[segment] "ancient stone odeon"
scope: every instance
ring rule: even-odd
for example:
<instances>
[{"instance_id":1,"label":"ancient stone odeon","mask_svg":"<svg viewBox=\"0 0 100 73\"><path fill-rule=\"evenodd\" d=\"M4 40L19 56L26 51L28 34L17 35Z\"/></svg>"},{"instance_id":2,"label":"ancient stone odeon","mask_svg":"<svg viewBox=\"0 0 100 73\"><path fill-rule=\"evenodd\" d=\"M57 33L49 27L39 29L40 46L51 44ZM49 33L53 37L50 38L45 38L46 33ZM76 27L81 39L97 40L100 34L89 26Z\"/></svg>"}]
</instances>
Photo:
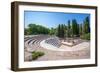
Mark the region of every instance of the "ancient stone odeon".
<instances>
[{"instance_id":1,"label":"ancient stone odeon","mask_svg":"<svg viewBox=\"0 0 100 73\"><path fill-rule=\"evenodd\" d=\"M89 51L89 49L84 49L84 47L89 48L89 43L87 42L83 43L83 44L79 44L79 43L81 43L83 41L80 42L80 40L78 40L78 45L74 47L69 47L68 49L68 45L65 49L64 47L64 50L68 50L66 51L59 51L60 50L59 49L63 50L63 48L60 47L63 47L62 44L61 40L57 37L56 36L42 35L30 35L32 36L29 35L27 36L25 36L24 41L25 42L24 45L25 49L24 47L24 60L27 61L32 61L32 52L35 51L42 51L46 53L44 54L47 54L37 60L47 60L51 59L49 60L54 59L62 59L60 58L66 59L75 58L73 57L78 58L83 56L84 59L84 57L88 58L90 56L88 55L87 55ZM58 50L58 51L49 50L51 49L46 47L49 47L47 45L45 46L45 44L48 44L49 46L50 47L50 45L56 47L54 48L58 48L55 50ZM42 46L41 45L42 41L43 42L45 47ZM82 47L83 45L83 49L78 48L80 49L77 48L80 46ZM74 52L75 50L76 48L76 52ZM70 50L71 50L73 51L68 51ZM52 57L51 55L52 53Z\"/></svg>"}]
</instances>

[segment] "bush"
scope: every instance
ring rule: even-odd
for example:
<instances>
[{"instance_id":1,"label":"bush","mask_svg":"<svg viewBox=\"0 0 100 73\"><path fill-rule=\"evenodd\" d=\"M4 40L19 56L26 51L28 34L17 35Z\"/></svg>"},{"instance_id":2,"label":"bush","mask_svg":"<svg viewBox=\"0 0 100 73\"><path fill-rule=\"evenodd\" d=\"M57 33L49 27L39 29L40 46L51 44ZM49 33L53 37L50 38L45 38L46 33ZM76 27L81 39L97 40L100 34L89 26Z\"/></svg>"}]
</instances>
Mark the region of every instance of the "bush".
<instances>
[{"instance_id":1,"label":"bush","mask_svg":"<svg viewBox=\"0 0 100 73\"><path fill-rule=\"evenodd\" d=\"M33 52L32 53L32 59L34 60L38 58L39 57L44 55L44 52L38 51L37 52L35 51Z\"/></svg>"},{"instance_id":2,"label":"bush","mask_svg":"<svg viewBox=\"0 0 100 73\"><path fill-rule=\"evenodd\" d=\"M90 33L88 33L83 35L82 34L81 39L90 40Z\"/></svg>"}]
</instances>

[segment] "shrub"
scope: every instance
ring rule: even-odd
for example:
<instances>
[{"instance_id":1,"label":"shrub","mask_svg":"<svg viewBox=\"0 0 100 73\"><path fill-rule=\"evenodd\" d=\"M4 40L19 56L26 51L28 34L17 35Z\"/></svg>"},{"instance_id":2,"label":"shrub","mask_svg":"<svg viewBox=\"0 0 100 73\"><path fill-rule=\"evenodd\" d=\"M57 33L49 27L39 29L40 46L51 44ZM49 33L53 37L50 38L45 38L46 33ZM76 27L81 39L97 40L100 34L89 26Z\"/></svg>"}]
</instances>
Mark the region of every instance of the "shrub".
<instances>
[{"instance_id":1,"label":"shrub","mask_svg":"<svg viewBox=\"0 0 100 73\"><path fill-rule=\"evenodd\" d=\"M33 52L32 53L32 59L34 60L38 58L39 57L44 55L44 52L39 51L35 51Z\"/></svg>"},{"instance_id":2,"label":"shrub","mask_svg":"<svg viewBox=\"0 0 100 73\"><path fill-rule=\"evenodd\" d=\"M88 33L83 35L82 34L81 39L90 40L90 33Z\"/></svg>"}]
</instances>

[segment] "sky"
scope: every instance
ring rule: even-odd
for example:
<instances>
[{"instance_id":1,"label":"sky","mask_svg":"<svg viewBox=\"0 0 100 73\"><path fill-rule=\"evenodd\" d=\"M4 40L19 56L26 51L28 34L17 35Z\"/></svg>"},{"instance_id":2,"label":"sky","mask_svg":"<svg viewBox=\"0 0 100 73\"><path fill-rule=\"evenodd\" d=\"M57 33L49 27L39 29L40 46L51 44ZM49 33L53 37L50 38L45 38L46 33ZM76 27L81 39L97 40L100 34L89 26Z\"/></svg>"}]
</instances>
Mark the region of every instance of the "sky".
<instances>
[{"instance_id":1,"label":"sky","mask_svg":"<svg viewBox=\"0 0 100 73\"><path fill-rule=\"evenodd\" d=\"M90 14L76 13L71 13L57 12L50 12L36 11L24 11L24 20L25 28L27 28L29 24L32 24L30 23L41 25L46 27L49 28L53 27L54 28L58 26L59 24L63 24L67 25L69 19L70 20L72 21L72 19L76 19L78 24L79 24L83 23L84 19L88 16L90 19Z\"/></svg>"}]
</instances>

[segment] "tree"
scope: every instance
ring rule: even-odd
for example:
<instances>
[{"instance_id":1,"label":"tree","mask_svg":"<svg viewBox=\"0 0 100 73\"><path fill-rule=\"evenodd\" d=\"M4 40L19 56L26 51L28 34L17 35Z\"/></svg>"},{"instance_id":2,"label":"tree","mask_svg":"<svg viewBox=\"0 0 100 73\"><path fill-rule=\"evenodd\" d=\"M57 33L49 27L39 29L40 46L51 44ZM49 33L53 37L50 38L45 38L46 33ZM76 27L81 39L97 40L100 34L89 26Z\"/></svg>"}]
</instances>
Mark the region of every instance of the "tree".
<instances>
[{"instance_id":1,"label":"tree","mask_svg":"<svg viewBox=\"0 0 100 73\"><path fill-rule=\"evenodd\" d=\"M78 25L76 20L74 18L72 21L72 35L75 36L79 36L79 25Z\"/></svg>"},{"instance_id":2,"label":"tree","mask_svg":"<svg viewBox=\"0 0 100 73\"><path fill-rule=\"evenodd\" d=\"M63 24L61 24L60 33L61 38L65 38L65 33L66 35L65 30L65 25Z\"/></svg>"},{"instance_id":3,"label":"tree","mask_svg":"<svg viewBox=\"0 0 100 73\"><path fill-rule=\"evenodd\" d=\"M59 24L57 30L57 36L60 38L65 38L66 34L66 28L65 24Z\"/></svg>"},{"instance_id":4,"label":"tree","mask_svg":"<svg viewBox=\"0 0 100 73\"><path fill-rule=\"evenodd\" d=\"M36 30L37 32L36 24L30 24L28 25L29 29L29 33L30 35L33 34L37 34Z\"/></svg>"},{"instance_id":5,"label":"tree","mask_svg":"<svg viewBox=\"0 0 100 73\"><path fill-rule=\"evenodd\" d=\"M60 23L57 28L57 36L60 37L62 36L60 36L61 32L61 30L60 32L61 28Z\"/></svg>"},{"instance_id":6,"label":"tree","mask_svg":"<svg viewBox=\"0 0 100 73\"><path fill-rule=\"evenodd\" d=\"M49 34L50 31L49 28L47 28L41 25L31 24L29 24L28 27L28 31L30 35L34 34L32 35L41 34Z\"/></svg>"},{"instance_id":7,"label":"tree","mask_svg":"<svg viewBox=\"0 0 100 73\"><path fill-rule=\"evenodd\" d=\"M90 33L90 28L89 17L86 17L84 21L83 30L84 35L85 34Z\"/></svg>"},{"instance_id":8,"label":"tree","mask_svg":"<svg viewBox=\"0 0 100 73\"><path fill-rule=\"evenodd\" d=\"M64 38L64 27L62 23L61 25L61 31L60 29L61 33L61 38Z\"/></svg>"},{"instance_id":9,"label":"tree","mask_svg":"<svg viewBox=\"0 0 100 73\"><path fill-rule=\"evenodd\" d=\"M28 28L25 28L24 31L24 35L28 35L29 33Z\"/></svg>"},{"instance_id":10,"label":"tree","mask_svg":"<svg viewBox=\"0 0 100 73\"><path fill-rule=\"evenodd\" d=\"M80 37L83 33L82 24L80 24L79 27L79 31Z\"/></svg>"},{"instance_id":11,"label":"tree","mask_svg":"<svg viewBox=\"0 0 100 73\"><path fill-rule=\"evenodd\" d=\"M66 40L66 35L67 37L66 33L67 27L64 23L63 28L64 26L64 37Z\"/></svg>"},{"instance_id":12,"label":"tree","mask_svg":"<svg viewBox=\"0 0 100 73\"><path fill-rule=\"evenodd\" d=\"M78 38L80 34L79 33L79 24L77 24L77 36Z\"/></svg>"},{"instance_id":13,"label":"tree","mask_svg":"<svg viewBox=\"0 0 100 73\"><path fill-rule=\"evenodd\" d=\"M50 31L50 33L48 34L52 35L56 35L56 29L55 28L51 28Z\"/></svg>"},{"instance_id":14,"label":"tree","mask_svg":"<svg viewBox=\"0 0 100 73\"><path fill-rule=\"evenodd\" d=\"M67 37L71 37L71 31L70 20L68 20L67 32Z\"/></svg>"}]
</instances>

